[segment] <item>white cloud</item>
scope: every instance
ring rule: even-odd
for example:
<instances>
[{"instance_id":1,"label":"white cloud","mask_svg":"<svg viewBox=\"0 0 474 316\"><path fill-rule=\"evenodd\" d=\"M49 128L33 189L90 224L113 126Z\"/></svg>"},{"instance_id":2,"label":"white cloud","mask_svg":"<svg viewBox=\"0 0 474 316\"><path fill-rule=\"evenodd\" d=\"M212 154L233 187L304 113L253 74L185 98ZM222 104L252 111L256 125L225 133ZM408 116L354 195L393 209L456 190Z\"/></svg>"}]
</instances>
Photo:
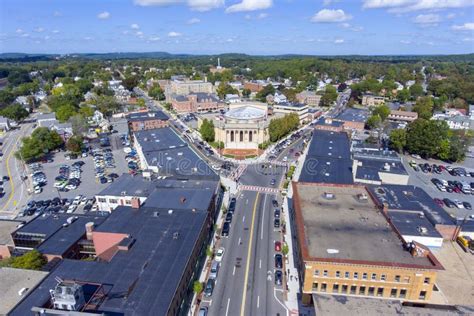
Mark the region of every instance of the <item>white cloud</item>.
<instances>
[{"instance_id":1,"label":"white cloud","mask_svg":"<svg viewBox=\"0 0 474 316\"><path fill-rule=\"evenodd\" d=\"M140 29L140 26L138 24L134 23L135 24L131 24L130 27L132 29L136 30Z\"/></svg>"},{"instance_id":2,"label":"white cloud","mask_svg":"<svg viewBox=\"0 0 474 316\"><path fill-rule=\"evenodd\" d=\"M134 0L134 4L142 6L165 6L174 5L187 4L192 10L201 11L206 11L223 6L224 4L224 0Z\"/></svg>"},{"instance_id":3,"label":"white cloud","mask_svg":"<svg viewBox=\"0 0 474 316\"><path fill-rule=\"evenodd\" d=\"M44 28L40 27L35 28L33 31L39 33L44 32Z\"/></svg>"},{"instance_id":4,"label":"white cloud","mask_svg":"<svg viewBox=\"0 0 474 316\"><path fill-rule=\"evenodd\" d=\"M344 39L337 39L335 40L334 41L335 44L340 44L344 43Z\"/></svg>"},{"instance_id":5,"label":"white cloud","mask_svg":"<svg viewBox=\"0 0 474 316\"><path fill-rule=\"evenodd\" d=\"M94 39L95 38L91 37L87 36L87 37L82 38L87 41L90 41Z\"/></svg>"},{"instance_id":6,"label":"white cloud","mask_svg":"<svg viewBox=\"0 0 474 316\"><path fill-rule=\"evenodd\" d=\"M242 2L230 6L226 9L226 13L230 13L246 11L252 11L266 9L270 8L273 4L273 0L242 0Z\"/></svg>"},{"instance_id":7,"label":"white cloud","mask_svg":"<svg viewBox=\"0 0 474 316\"><path fill-rule=\"evenodd\" d=\"M411 41L407 40L400 40L400 43L408 45L409 44L411 44Z\"/></svg>"},{"instance_id":8,"label":"white cloud","mask_svg":"<svg viewBox=\"0 0 474 316\"><path fill-rule=\"evenodd\" d=\"M257 17L257 19L264 19L268 17L268 13L260 13Z\"/></svg>"},{"instance_id":9,"label":"white cloud","mask_svg":"<svg viewBox=\"0 0 474 316\"><path fill-rule=\"evenodd\" d=\"M43 38L46 40L49 40L50 38L51 37L47 35Z\"/></svg>"},{"instance_id":10,"label":"white cloud","mask_svg":"<svg viewBox=\"0 0 474 316\"><path fill-rule=\"evenodd\" d=\"M347 23L341 23L341 27L345 28L349 28L351 25L352 24L345 22Z\"/></svg>"},{"instance_id":11,"label":"white cloud","mask_svg":"<svg viewBox=\"0 0 474 316\"><path fill-rule=\"evenodd\" d=\"M368 9L379 8L388 8L392 12L404 12L420 10L447 9L450 8L460 8L474 5L474 1L470 0L364 0L363 7Z\"/></svg>"},{"instance_id":12,"label":"white cloud","mask_svg":"<svg viewBox=\"0 0 474 316\"><path fill-rule=\"evenodd\" d=\"M460 31L474 31L474 22L469 22L461 25L453 25L452 28L453 30Z\"/></svg>"},{"instance_id":13,"label":"white cloud","mask_svg":"<svg viewBox=\"0 0 474 316\"><path fill-rule=\"evenodd\" d=\"M150 41L159 41L160 39L160 37L156 36L152 36L154 37L150 37L149 40Z\"/></svg>"},{"instance_id":14,"label":"white cloud","mask_svg":"<svg viewBox=\"0 0 474 316\"><path fill-rule=\"evenodd\" d=\"M468 38L463 38L462 41L466 42L470 42L474 41L474 38L472 37Z\"/></svg>"},{"instance_id":15,"label":"white cloud","mask_svg":"<svg viewBox=\"0 0 474 316\"><path fill-rule=\"evenodd\" d=\"M16 33L18 34L22 34L24 32L21 28L17 28L19 29L16 29Z\"/></svg>"},{"instance_id":16,"label":"white cloud","mask_svg":"<svg viewBox=\"0 0 474 316\"><path fill-rule=\"evenodd\" d=\"M182 36L182 34L178 32L177 32L172 31L168 33L168 37L178 37Z\"/></svg>"},{"instance_id":17,"label":"white cloud","mask_svg":"<svg viewBox=\"0 0 474 316\"><path fill-rule=\"evenodd\" d=\"M447 15L446 18L448 19L452 19L456 17L456 14L455 13L451 13Z\"/></svg>"},{"instance_id":18,"label":"white cloud","mask_svg":"<svg viewBox=\"0 0 474 316\"><path fill-rule=\"evenodd\" d=\"M29 34L27 33L23 33L22 32L21 37L29 37Z\"/></svg>"},{"instance_id":19,"label":"white cloud","mask_svg":"<svg viewBox=\"0 0 474 316\"><path fill-rule=\"evenodd\" d=\"M61 32L58 30L54 30L53 29L52 33L56 34Z\"/></svg>"},{"instance_id":20,"label":"white cloud","mask_svg":"<svg viewBox=\"0 0 474 316\"><path fill-rule=\"evenodd\" d=\"M347 14L342 10L341 9L335 10L327 9L323 9L318 12L313 16L311 20L312 22L323 23L328 23L343 22L351 19L352 17L351 15Z\"/></svg>"},{"instance_id":21,"label":"white cloud","mask_svg":"<svg viewBox=\"0 0 474 316\"><path fill-rule=\"evenodd\" d=\"M229 38L225 41L228 42L233 42L233 39L231 38Z\"/></svg>"},{"instance_id":22,"label":"white cloud","mask_svg":"<svg viewBox=\"0 0 474 316\"><path fill-rule=\"evenodd\" d=\"M436 26L441 20L440 16L437 14L419 14L421 15L417 15L413 20L413 22L422 26Z\"/></svg>"},{"instance_id":23,"label":"white cloud","mask_svg":"<svg viewBox=\"0 0 474 316\"><path fill-rule=\"evenodd\" d=\"M323 0L323 6L328 6L335 3L339 2L341 0Z\"/></svg>"},{"instance_id":24,"label":"white cloud","mask_svg":"<svg viewBox=\"0 0 474 316\"><path fill-rule=\"evenodd\" d=\"M201 20L197 18L192 18L188 20L187 23L188 24L193 25L191 24L196 24L201 22Z\"/></svg>"},{"instance_id":25,"label":"white cloud","mask_svg":"<svg viewBox=\"0 0 474 316\"><path fill-rule=\"evenodd\" d=\"M62 15L63 14L59 11L54 11L53 14L54 17L61 17Z\"/></svg>"},{"instance_id":26,"label":"white cloud","mask_svg":"<svg viewBox=\"0 0 474 316\"><path fill-rule=\"evenodd\" d=\"M97 17L97 18L102 19L108 19L110 17L110 13L106 11L103 12L98 14Z\"/></svg>"},{"instance_id":27,"label":"white cloud","mask_svg":"<svg viewBox=\"0 0 474 316\"><path fill-rule=\"evenodd\" d=\"M251 15L248 14L243 17L247 20L251 20L252 16L251 18Z\"/></svg>"}]
</instances>

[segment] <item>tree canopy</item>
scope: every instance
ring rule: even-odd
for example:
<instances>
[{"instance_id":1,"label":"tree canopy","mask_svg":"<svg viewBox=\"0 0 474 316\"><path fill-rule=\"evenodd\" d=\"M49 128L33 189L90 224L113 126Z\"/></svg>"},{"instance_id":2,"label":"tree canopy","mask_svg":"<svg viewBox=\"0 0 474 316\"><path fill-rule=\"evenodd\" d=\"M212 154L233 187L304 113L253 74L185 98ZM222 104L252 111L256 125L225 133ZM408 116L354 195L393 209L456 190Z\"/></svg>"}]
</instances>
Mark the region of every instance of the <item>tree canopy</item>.
<instances>
[{"instance_id":1,"label":"tree canopy","mask_svg":"<svg viewBox=\"0 0 474 316\"><path fill-rule=\"evenodd\" d=\"M25 109L19 104L12 104L0 110L0 115L15 121L21 121L27 117L28 117L29 113L26 109Z\"/></svg>"},{"instance_id":2,"label":"tree canopy","mask_svg":"<svg viewBox=\"0 0 474 316\"><path fill-rule=\"evenodd\" d=\"M215 138L215 136L214 125L212 121L207 119L204 119L200 127L200 132L203 139L208 142L213 142Z\"/></svg>"},{"instance_id":3,"label":"tree canopy","mask_svg":"<svg viewBox=\"0 0 474 316\"><path fill-rule=\"evenodd\" d=\"M19 158L25 161L29 161L41 158L50 151L58 148L63 144L63 140L56 131L51 131L45 127L38 127L32 132L31 136L23 138L21 146L16 154L17 158Z\"/></svg>"},{"instance_id":4,"label":"tree canopy","mask_svg":"<svg viewBox=\"0 0 474 316\"><path fill-rule=\"evenodd\" d=\"M281 139L287 135L292 131L296 130L299 125L299 118L296 113L286 114L283 118L272 119L269 124L269 136L271 142L275 142Z\"/></svg>"}]
</instances>

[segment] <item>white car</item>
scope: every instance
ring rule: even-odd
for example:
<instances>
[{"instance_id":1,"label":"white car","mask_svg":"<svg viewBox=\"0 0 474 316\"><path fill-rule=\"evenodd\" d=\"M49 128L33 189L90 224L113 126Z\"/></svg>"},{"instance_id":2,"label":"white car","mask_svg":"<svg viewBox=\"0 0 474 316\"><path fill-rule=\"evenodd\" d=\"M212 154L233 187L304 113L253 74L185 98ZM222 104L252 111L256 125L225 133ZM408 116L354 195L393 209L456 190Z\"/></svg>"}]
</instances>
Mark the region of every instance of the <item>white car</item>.
<instances>
[{"instance_id":1,"label":"white car","mask_svg":"<svg viewBox=\"0 0 474 316\"><path fill-rule=\"evenodd\" d=\"M458 200L454 200L453 202L455 203L456 207L460 209L464 209L464 206L462 202Z\"/></svg>"},{"instance_id":2,"label":"white car","mask_svg":"<svg viewBox=\"0 0 474 316\"><path fill-rule=\"evenodd\" d=\"M34 189L34 193L37 194L41 193L42 192L42 188L38 186L35 186Z\"/></svg>"},{"instance_id":3,"label":"white car","mask_svg":"<svg viewBox=\"0 0 474 316\"><path fill-rule=\"evenodd\" d=\"M218 249L215 255L215 261L217 262L221 262L224 254L225 252L225 248L222 247Z\"/></svg>"}]
</instances>

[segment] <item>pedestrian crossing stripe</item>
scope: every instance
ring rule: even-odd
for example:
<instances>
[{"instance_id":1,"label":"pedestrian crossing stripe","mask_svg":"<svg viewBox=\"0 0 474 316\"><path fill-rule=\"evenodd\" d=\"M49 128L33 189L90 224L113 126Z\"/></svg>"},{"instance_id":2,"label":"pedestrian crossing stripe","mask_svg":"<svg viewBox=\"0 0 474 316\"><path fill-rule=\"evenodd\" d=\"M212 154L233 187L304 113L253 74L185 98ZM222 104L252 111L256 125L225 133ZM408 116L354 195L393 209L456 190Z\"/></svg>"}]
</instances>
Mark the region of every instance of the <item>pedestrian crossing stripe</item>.
<instances>
[{"instance_id":1,"label":"pedestrian crossing stripe","mask_svg":"<svg viewBox=\"0 0 474 316\"><path fill-rule=\"evenodd\" d=\"M239 185L238 188L239 191L252 191L264 193L272 193L276 194L280 192L279 189L273 188L256 186L244 185Z\"/></svg>"}]
</instances>

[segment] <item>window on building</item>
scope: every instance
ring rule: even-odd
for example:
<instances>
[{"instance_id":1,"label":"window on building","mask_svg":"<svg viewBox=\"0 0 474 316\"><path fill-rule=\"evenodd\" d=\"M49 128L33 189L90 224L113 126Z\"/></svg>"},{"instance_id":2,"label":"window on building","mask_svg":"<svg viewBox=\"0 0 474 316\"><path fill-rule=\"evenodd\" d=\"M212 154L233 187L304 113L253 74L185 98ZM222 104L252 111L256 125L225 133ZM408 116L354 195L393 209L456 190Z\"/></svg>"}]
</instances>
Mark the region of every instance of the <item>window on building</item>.
<instances>
[{"instance_id":1,"label":"window on building","mask_svg":"<svg viewBox=\"0 0 474 316\"><path fill-rule=\"evenodd\" d=\"M425 300L426 299L426 295L427 291L423 290L424 291L420 291L419 299L421 300Z\"/></svg>"},{"instance_id":2,"label":"window on building","mask_svg":"<svg viewBox=\"0 0 474 316\"><path fill-rule=\"evenodd\" d=\"M335 276L337 277L335 278L340 278L340 271L336 271Z\"/></svg>"},{"instance_id":3,"label":"window on building","mask_svg":"<svg viewBox=\"0 0 474 316\"><path fill-rule=\"evenodd\" d=\"M369 287L368 291L368 295L370 296L374 296L375 291L375 287Z\"/></svg>"},{"instance_id":4,"label":"window on building","mask_svg":"<svg viewBox=\"0 0 474 316\"><path fill-rule=\"evenodd\" d=\"M430 283L430 279L431 278L428 277L424 278L424 282L425 284L429 284Z\"/></svg>"},{"instance_id":5,"label":"window on building","mask_svg":"<svg viewBox=\"0 0 474 316\"><path fill-rule=\"evenodd\" d=\"M326 277L328 276L328 270L323 270L323 276Z\"/></svg>"},{"instance_id":6,"label":"window on building","mask_svg":"<svg viewBox=\"0 0 474 316\"><path fill-rule=\"evenodd\" d=\"M118 200L116 199L109 199L109 203L113 204L117 204L118 202Z\"/></svg>"},{"instance_id":7,"label":"window on building","mask_svg":"<svg viewBox=\"0 0 474 316\"><path fill-rule=\"evenodd\" d=\"M396 288L392 288L391 290L390 297L394 297L393 298L397 297L397 290Z\"/></svg>"},{"instance_id":8,"label":"window on building","mask_svg":"<svg viewBox=\"0 0 474 316\"><path fill-rule=\"evenodd\" d=\"M367 273L363 273L362 279L367 280L367 275L368 277Z\"/></svg>"},{"instance_id":9,"label":"window on building","mask_svg":"<svg viewBox=\"0 0 474 316\"><path fill-rule=\"evenodd\" d=\"M371 278L372 280L376 280L377 279L377 275L374 273L372 273Z\"/></svg>"},{"instance_id":10,"label":"window on building","mask_svg":"<svg viewBox=\"0 0 474 316\"><path fill-rule=\"evenodd\" d=\"M253 139L253 135L251 130L249 133L249 142L252 142L253 141L252 137Z\"/></svg>"},{"instance_id":11,"label":"window on building","mask_svg":"<svg viewBox=\"0 0 474 316\"><path fill-rule=\"evenodd\" d=\"M314 276L319 276L320 275L320 271L318 270L314 270Z\"/></svg>"},{"instance_id":12,"label":"window on building","mask_svg":"<svg viewBox=\"0 0 474 316\"><path fill-rule=\"evenodd\" d=\"M383 287L379 287L377 290L377 296L382 297L384 292L384 288Z\"/></svg>"},{"instance_id":13,"label":"window on building","mask_svg":"<svg viewBox=\"0 0 474 316\"><path fill-rule=\"evenodd\" d=\"M405 298L406 296L406 289L401 289L399 294L399 298Z\"/></svg>"},{"instance_id":14,"label":"window on building","mask_svg":"<svg viewBox=\"0 0 474 316\"><path fill-rule=\"evenodd\" d=\"M397 282L400 282L400 277L401 279L400 275L396 275L394 279L396 283Z\"/></svg>"},{"instance_id":15,"label":"window on building","mask_svg":"<svg viewBox=\"0 0 474 316\"><path fill-rule=\"evenodd\" d=\"M365 295L366 289L366 287L364 286L360 286L359 291L359 295Z\"/></svg>"},{"instance_id":16,"label":"window on building","mask_svg":"<svg viewBox=\"0 0 474 316\"><path fill-rule=\"evenodd\" d=\"M354 279L358 279L358 272L354 272L353 277Z\"/></svg>"},{"instance_id":17,"label":"window on building","mask_svg":"<svg viewBox=\"0 0 474 316\"><path fill-rule=\"evenodd\" d=\"M131 205L131 200L125 200L125 204L127 205Z\"/></svg>"},{"instance_id":18,"label":"window on building","mask_svg":"<svg viewBox=\"0 0 474 316\"><path fill-rule=\"evenodd\" d=\"M348 285L342 285L342 289L341 293L347 293L348 289Z\"/></svg>"},{"instance_id":19,"label":"window on building","mask_svg":"<svg viewBox=\"0 0 474 316\"><path fill-rule=\"evenodd\" d=\"M405 276L403 280L404 283L409 283L410 281L410 277L409 276Z\"/></svg>"},{"instance_id":20,"label":"window on building","mask_svg":"<svg viewBox=\"0 0 474 316\"><path fill-rule=\"evenodd\" d=\"M381 276L381 281L386 281L386 276L387 275L383 274Z\"/></svg>"},{"instance_id":21,"label":"window on building","mask_svg":"<svg viewBox=\"0 0 474 316\"><path fill-rule=\"evenodd\" d=\"M356 295L354 294L356 294L357 286L353 285L352 285L350 289L350 294Z\"/></svg>"},{"instance_id":22,"label":"window on building","mask_svg":"<svg viewBox=\"0 0 474 316\"><path fill-rule=\"evenodd\" d=\"M345 278L350 278L350 272L345 272Z\"/></svg>"},{"instance_id":23,"label":"window on building","mask_svg":"<svg viewBox=\"0 0 474 316\"><path fill-rule=\"evenodd\" d=\"M104 198L98 198L97 200L99 201L97 202L104 203L108 201Z\"/></svg>"},{"instance_id":24,"label":"window on building","mask_svg":"<svg viewBox=\"0 0 474 316\"><path fill-rule=\"evenodd\" d=\"M240 142L243 142L244 140L244 135L243 131L240 131Z\"/></svg>"},{"instance_id":25,"label":"window on building","mask_svg":"<svg viewBox=\"0 0 474 316\"><path fill-rule=\"evenodd\" d=\"M318 289L318 283L316 282L315 281L312 285L312 289L313 291L317 291Z\"/></svg>"},{"instance_id":26,"label":"window on building","mask_svg":"<svg viewBox=\"0 0 474 316\"><path fill-rule=\"evenodd\" d=\"M232 142L234 142L234 131L231 131L230 135L231 141Z\"/></svg>"},{"instance_id":27,"label":"window on building","mask_svg":"<svg viewBox=\"0 0 474 316\"><path fill-rule=\"evenodd\" d=\"M322 292L326 292L327 288L327 284L326 283L322 283L321 286L320 292L321 291Z\"/></svg>"},{"instance_id":28,"label":"window on building","mask_svg":"<svg viewBox=\"0 0 474 316\"><path fill-rule=\"evenodd\" d=\"M339 291L339 284L335 284L334 283L332 292L334 293L338 293Z\"/></svg>"}]
</instances>

